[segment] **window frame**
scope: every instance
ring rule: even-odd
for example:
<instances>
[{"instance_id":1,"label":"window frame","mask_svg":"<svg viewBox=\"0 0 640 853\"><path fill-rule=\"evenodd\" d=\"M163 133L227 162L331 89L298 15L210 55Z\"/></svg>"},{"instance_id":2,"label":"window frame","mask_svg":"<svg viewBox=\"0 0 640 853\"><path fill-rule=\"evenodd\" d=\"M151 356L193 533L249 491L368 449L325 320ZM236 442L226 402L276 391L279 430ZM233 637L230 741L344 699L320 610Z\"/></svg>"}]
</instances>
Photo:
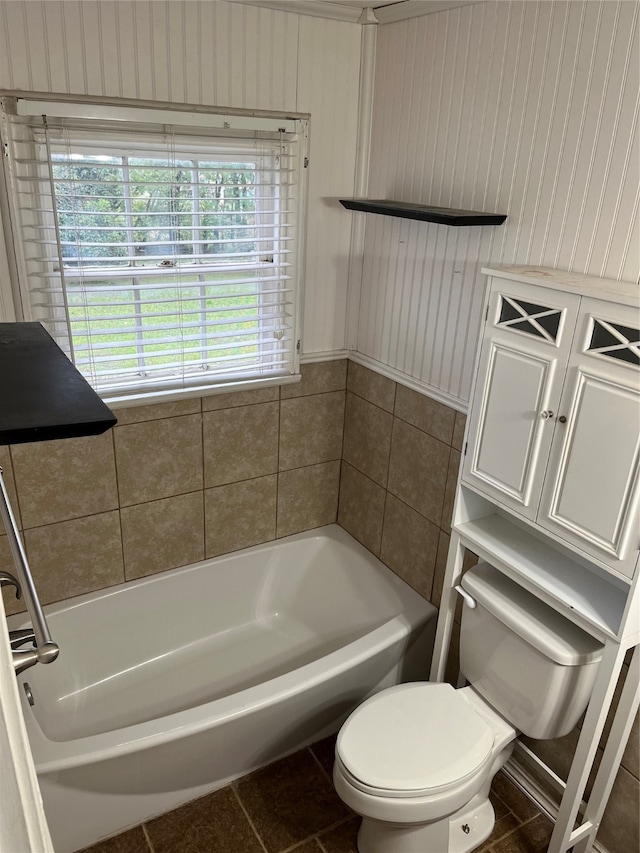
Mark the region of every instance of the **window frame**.
<instances>
[{"instance_id":1,"label":"window frame","mask_svg":"<svg viewBox=\"0 0 640 853\"><path fill-rule=\"evenodd\" d=\"M111 405L121 407L285 384L300 381L300 363L306 216L309 114L262 113L257 117L253 111L225 111L213 109L194 113L186 106L128 102L124 104L106 99L87 99L80 102L63 100L32 101L25 93L16 93L10 100L19 115L39 115L44 105L48 115L68 116L92 122L122 117L127 121L144 119L147 125L150 117L161 119L157 124L165 124L170 117L179 142L178 157L190 150L194 159L220 161L227 159L234 162L250 156L260 156L242 149L243 137L253 146L263 128L287 130L297 141L294 202L297 208L291 229L295 237L295 260L290 283L292 292L291 344L289 349L292 373L260 378L257 367L255 375L239 378L216 376L213 380L203 382L199 376L181 380L180 386L155 388L151 385L124 392L104 390L97 392ZM22 254L21 242L14 223L10 223L7 245L13 270L12 283L20 295L16 313L19 319L29 320L38 319L31 308L27 273ZM10 197L15 176L11 175L11 164L7 169L7 157L4 161L4 183ZM136 152L140 157L153 153L147 140L135 145ZM204 270L193 264L192 275L202 277ZM7 98L3 96L3 124L7 120ZM116 147L105 146L105 155ZM158 155L164 150L162 144L158 143ZM86 150L92 149L91 141L85 143ZM259 134L248 131L252 126ZM277 233L278 227L274 222L273 231ZM184 144L188 137L192 145ZM197 232L193 226L192 237ZM3 138L7 138L3 126Z\"/></svg>"}]
</instances>

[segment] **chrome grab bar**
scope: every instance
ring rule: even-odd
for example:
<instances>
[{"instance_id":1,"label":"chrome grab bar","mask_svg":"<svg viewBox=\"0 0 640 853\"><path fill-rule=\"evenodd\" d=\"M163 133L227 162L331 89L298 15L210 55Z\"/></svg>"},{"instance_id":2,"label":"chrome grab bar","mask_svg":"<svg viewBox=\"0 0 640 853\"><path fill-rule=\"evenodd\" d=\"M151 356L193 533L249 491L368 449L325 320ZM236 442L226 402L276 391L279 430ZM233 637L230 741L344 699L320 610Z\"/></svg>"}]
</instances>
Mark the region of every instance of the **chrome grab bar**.
<instances>
[{"instance_id":1,"label":"chrome grab bar","mask_svg":"<svg viewBox=\"0 0 640 853\"><path fill-rule=\"evenodd\" d=\"M27 609L32 621L34 638L34 648L29 650L21 649L13 649L12 653L14 669L17 674L38 663L50 663L58 657L59 647L51 638L46 619L42 610L12 509L4 480L2 468L0 466L0 515L4 524L14 564Z\"/></svg>"}]
</instances>

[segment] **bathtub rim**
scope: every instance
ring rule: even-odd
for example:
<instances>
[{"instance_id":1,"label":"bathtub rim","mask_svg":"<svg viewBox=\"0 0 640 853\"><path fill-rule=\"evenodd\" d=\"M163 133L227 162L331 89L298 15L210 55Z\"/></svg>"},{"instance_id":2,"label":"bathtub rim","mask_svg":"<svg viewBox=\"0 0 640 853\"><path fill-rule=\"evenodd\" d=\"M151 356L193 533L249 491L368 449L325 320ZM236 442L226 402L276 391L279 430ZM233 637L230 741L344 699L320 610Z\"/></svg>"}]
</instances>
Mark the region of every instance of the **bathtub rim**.
<instances>
[{"instance_id":1,"label":"bathtub rim","mask_svg":"<svg viewBox=\"0 0 640 853\"><path fill-rule=\"evenodd\" d=\"M86 594L46 607L48 613L60 613L95 599L120 594L132 588L160 582L164 577L194 570L206 564L251 552L264 551L294 541L333 537L364 555L392 586L402 604L402 611L359 638L302 666L232 694L154 719L71 740L55 741L46 737L33 711L20 690L24 714L35 764L39 775L51 774L97 763L155 747L214 728L247 713L279 703L359 664L393 644L409 638L411 631L436 619L437 610L376 557L335 523L280 539L125 583L96 592ZM12 617L15 627L24 613ZM28 680L28 674L21 681Z\"/></svg>"}]
</instances>

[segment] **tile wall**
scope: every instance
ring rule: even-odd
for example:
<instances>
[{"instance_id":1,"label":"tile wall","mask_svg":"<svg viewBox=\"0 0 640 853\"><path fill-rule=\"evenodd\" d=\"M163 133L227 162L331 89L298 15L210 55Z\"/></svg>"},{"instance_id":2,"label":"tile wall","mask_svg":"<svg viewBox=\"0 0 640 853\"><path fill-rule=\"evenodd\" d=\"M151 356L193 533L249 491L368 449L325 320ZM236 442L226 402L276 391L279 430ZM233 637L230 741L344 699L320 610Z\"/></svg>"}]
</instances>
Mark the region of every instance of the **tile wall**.
<instances>
[{"instance_id":1,"label":"tile wall","mask_svg":"<svg viewBox=\"0 0 640 853\"><path fill-rule=\"evenodd\" d=\"M118 426L102 436L0 447L0 460L41 600L44 605L336 521L345 406L346 360L305 365L300 384L117 410ZM6 534L0 537L0 568L12 568ZM3 589L8 612L23 609L9 588Z\"/></svg>"},{"instance_id":2,"label":"tile wall","mask_svg":"<svg viewBox=\"0 0 640 853\"><path fill-rule=\"evenodd\" d=\"M351 361L348 369L343 457L338 520L343 527L426 598L438 605L449 541L450 526L465 423L465 415Z\"/></svg>"}]
</instances>

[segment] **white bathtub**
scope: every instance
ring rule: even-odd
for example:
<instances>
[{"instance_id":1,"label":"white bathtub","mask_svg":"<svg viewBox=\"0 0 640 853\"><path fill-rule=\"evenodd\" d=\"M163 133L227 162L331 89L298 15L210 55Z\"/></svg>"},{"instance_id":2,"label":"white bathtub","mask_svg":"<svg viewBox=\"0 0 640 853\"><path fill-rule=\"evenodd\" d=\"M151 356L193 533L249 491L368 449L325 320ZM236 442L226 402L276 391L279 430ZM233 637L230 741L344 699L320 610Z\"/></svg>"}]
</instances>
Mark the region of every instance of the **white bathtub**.
<instances>
[{"instance_id":1,"label":"white bathtub","mask_svg":"<svg viewBox=\"0 0 640 853\"><path fill-rule=\"evenodd\" d=\"M28 669L19 680L30 685L35 702L31 708L21 690L27 727L56 853L76 850L204 794L336 730L363 697L399 681L427 677L435 624L435 610L340 528L334 525L109 589L45 608L51 633L61 649L57 662ZM10 628L24 626L24 616L10 618Z\"/></svg>"}]
</instances>

